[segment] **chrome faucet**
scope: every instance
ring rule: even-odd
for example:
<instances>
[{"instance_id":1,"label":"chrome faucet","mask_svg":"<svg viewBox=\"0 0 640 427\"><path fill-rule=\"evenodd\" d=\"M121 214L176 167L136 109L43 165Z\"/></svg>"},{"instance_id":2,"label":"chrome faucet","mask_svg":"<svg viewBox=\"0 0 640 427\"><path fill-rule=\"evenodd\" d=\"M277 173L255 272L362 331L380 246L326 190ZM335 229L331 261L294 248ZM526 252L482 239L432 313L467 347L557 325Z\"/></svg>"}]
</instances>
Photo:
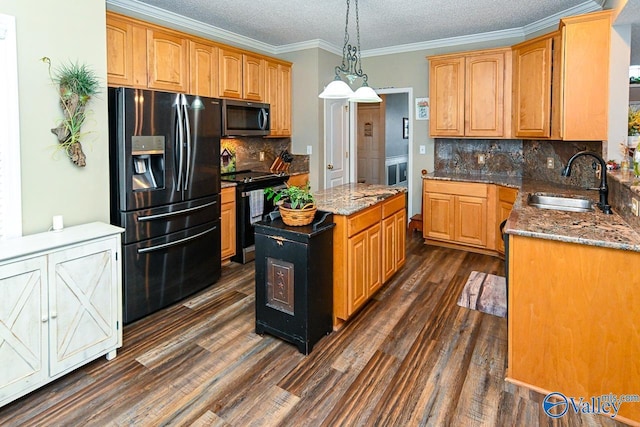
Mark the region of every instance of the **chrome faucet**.
<instances>
[{"instance_id":1,"label":"chrome faucet","mask_svg":"<svg viewBox=\"0 0 640 427\"><path fill-rule=\"evenodd\" d=\"M562 171L562 176L569 177L571 173L571 167L574 160L578 157L588 155L597 159L601 166L601 180L600 187L596 188L599 192L599 203L596 205L606 214L612 214L611 207L608 202L607 168L606 163L601 156L596 153L588 151L580 151L572 156L567 163L566 167Z\"/></svg>"}]
</instances>

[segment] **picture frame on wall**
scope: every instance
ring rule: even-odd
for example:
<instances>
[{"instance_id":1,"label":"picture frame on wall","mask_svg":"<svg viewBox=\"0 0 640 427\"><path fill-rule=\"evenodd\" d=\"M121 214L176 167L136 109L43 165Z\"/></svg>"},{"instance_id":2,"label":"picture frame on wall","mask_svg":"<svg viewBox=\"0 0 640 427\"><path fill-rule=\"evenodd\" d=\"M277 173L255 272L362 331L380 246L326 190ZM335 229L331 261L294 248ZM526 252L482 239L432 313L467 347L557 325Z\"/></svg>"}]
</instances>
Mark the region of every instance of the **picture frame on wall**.
<instances>
[{"instance_id":1,"label":"picture frame on wall","mask_svg":"<svg viewBox=\"0 0 640 427\"><path fill-rule=\"evenodd\" d=\"M403 139L408 139L409 137L409 119L405 117L403 119Z\"/></svg>"}]
</instances>

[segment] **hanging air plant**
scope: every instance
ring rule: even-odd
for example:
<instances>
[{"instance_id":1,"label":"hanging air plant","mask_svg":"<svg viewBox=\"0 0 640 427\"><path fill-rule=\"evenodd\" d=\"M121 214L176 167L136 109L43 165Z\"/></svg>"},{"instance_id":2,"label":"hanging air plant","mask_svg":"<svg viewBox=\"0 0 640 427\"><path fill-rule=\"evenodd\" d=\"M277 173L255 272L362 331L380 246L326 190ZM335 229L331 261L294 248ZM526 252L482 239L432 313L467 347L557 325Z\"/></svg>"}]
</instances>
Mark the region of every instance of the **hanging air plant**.
<instances>
[{"instance_id":1,"label":"hanging air plant","mask_svg":"<svg viewBox=\"0 0 640 427\"><path fill-rule=\"evenodd\" d=\"M86 166L86 157L82 149L80 139L82 135L81 128L86 118L86 105L93 95L99 93L99 81L94 72L85 65L74 63L62 66L52 73L51 66L51 61L47 56L40 59L49 65L49 74L51 79L58 87L60 103L64 117L56 128L51 129L52 133L57 136L59 144L58 148L63 149L72 162L78 166L82 167Z\"/></svg>"}]
</instances>

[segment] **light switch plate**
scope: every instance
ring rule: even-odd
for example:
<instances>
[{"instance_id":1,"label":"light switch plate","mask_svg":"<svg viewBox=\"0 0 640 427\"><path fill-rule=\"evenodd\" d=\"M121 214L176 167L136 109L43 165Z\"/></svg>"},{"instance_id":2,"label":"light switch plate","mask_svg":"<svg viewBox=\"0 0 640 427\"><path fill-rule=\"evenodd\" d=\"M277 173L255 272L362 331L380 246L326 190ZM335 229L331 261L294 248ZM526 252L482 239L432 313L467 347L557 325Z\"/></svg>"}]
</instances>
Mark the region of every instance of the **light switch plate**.
<instances>
[{"instance_id":1,"label":"light switch plate","mask_svg":"<svg viewBox=\"0 0 640 427\"><path fill-rule=\"evenodd\" d=\"M631 208L632 213L634 216L638 216L639 214L639 204L638 199L634 198L632 198L632 210Z\"/></svg>"},{"instance_id":2,"label":"light switch plate","mask_svg":"<svg viewBox=\"0 0 640 427\"><path fill-rule=\"evenodd\" d=\"M311 155L312 153L312 147L311 145L307 145L306 147L306 151L307 155Z\"/></svg>"},{"instance_id":3,"label":"light switch plate","mask_svg":"<svg viewBox=\"0 0 640 427\"><path fill-rule=\"evenodd\" d=\"M265 153L264 151L260 151L259 154L259 159L260 161L264 161L265 157Z\"/></svg>"},{"instance_id":4,"label":"light switch plate","mask_svg":"<svg viewBox=\"0 0 640 427\"><path fill-rule=\"evenodd\" d=\"M419 148L419 153L422 154L426 154L426 146L424 145L420 145Z\"/></svg>"},{"instance_id":5,"label":"light switch plate","mask_svg":"<svg viewBox=\"0 0 640 427\"><path fill-rule=\"evenodd\" d=\"M478 157L478 164L480 165L484 165L485 163L485 155L483 154L479 154Z\"/></svg>"}]
</instances>

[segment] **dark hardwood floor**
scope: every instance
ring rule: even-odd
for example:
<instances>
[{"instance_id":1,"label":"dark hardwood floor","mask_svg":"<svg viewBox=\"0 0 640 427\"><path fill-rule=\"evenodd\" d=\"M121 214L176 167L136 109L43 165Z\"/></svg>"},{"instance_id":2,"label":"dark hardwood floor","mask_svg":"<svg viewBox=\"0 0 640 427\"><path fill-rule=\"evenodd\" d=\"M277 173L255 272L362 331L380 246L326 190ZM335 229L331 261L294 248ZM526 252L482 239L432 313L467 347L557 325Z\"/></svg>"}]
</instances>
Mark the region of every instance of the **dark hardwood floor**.
<instances>
[{"instance_id":1,"label":"dark hardwood floor","mask_svg":"<svg viewBox=\"0 0 640 427\"><path fill-rule=\"evenodd\" d=\"M401 426L608 426L621 425L603 416L568 414L554 421L541 408L542 395L504 381L507 349L507 320L456 306L456 301L471 270L504 275L504 263L498 258L424 245L416 233L408 239L407 264L346 327L323 338L306 357L294 346L268 335L261 336L254 334L254 264L225 266L221 280L209 290L124 328L124 345L112 362L101 358L0 409L0 426L128 426L190 425L199 426L361 426L378 425Z\"/></svg>"}]
</instances>

